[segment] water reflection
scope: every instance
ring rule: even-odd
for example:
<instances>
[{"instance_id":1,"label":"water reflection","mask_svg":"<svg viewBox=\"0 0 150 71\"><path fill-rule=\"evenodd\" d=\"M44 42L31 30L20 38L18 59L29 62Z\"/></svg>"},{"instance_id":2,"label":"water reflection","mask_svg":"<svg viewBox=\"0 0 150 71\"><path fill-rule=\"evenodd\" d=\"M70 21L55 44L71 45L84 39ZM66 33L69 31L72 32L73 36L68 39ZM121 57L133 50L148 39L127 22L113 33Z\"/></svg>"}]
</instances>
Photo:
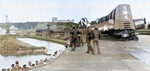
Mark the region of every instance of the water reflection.
<instances>
[{"instance_id":1,"label":"water reflection","mask_svg":"<svg viewBox=\"0 0 150 71\"><path fill-rule=\"evenodd\" d=\"M11 66L11 64L15 64L16 59L18 62L19 60L19 65L22 66L26 63L28 66L28 61L32 61L30 62L35 63L36 60L40 61L42 58L44 60L46 58L50 58L53 56L47 55L42 54L40 55L33 55L19 56L1 56L0 54L0 71L2 67L3 68L4 67L5 68L9 67L7 68L11 68L10 64ZM64 51L65 49L66 48L62 45L50 42L38 40L37 39L25 38L17 38L17 39L29 44L30 44L34 46L43 46L47 48L48 50L52 50L49 52L53 55L56 50L59 51L59 50Z\"/></svg>"},{"instance_id":2,"label":"water reflection","mask_svg":"<svg viewBox=\"0 0 150 71\"><path fill-rule=\"evenodd\" d=\"M27 38L17 38L17 39L29 44L33 45L34 46L39 46L37 47L43 46L47 48L45 49L51 50L51 54L53 54L57 49L57 51L62 50L66 49L65 48L64 45L58 44L51 42L43 41L35 39Z\"/></svg>"}]
</instances>

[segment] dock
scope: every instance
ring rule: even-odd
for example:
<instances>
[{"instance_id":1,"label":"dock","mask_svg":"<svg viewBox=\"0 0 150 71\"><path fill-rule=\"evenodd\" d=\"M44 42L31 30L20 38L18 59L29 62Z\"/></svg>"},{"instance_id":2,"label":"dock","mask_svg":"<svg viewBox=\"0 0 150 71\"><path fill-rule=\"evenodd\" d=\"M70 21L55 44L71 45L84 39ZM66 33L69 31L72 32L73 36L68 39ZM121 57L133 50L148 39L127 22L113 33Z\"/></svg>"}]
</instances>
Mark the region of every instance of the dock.
<instances>
[{"instance_id":1,"label":"dock","mask_svg":"<svg viewBox=\"0 0 150 71\"><path fill-rule=\"evenodd\" d=\"M134 47L136 50L136 45L139 44L143 44L139 47L143 47L144 46L143 43L137 42L129 42L131 41L124 42L112 41L100 40L100 48L101 54L95 53L97 54L93 55L90 53L85 53L87 50L87 45L85 44L84 46L78 47L77 47L75 51L70 51L71 49L69 48L56 59L52 62L53 63L48 64L38 67L30 69L27 69L27 71L150 71L150 65L140 60L131 54L131 53L135 52L132 50L128 48L130 48ZM128 46L131 45L131 47ZM126 47L127 46L129 47Z\"/></svg>"}]
</instances>

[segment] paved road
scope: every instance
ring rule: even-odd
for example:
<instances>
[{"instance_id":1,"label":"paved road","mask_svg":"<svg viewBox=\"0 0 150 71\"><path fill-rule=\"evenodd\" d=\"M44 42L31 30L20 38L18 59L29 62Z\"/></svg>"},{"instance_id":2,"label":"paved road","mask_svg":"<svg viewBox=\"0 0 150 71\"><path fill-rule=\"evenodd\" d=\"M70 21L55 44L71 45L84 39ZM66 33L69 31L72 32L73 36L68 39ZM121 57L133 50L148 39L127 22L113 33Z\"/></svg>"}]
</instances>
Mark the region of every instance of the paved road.
<instances>
[{"instance_id":1,"label":"paved road","mask_svg":"<svg viewBox=\"0 0 150 71\"><path fill-rule=\"evenodd\" d=\"M101 54L96 54L94 55L85 53L86 51L86 45L81 47L79 47L75 50L77 51L70 51L70 49L67 50L53 62L51 64L47 64L47 65L36 68L34 68L27 71L150 71L150 65L149 65L137 57L135 56L138 56L138 53L150 53L144 49L148 49L149 45L139 42L130 42L114 41L110 41L100 40L100 44Z\"/></svg>"}]
</instances>

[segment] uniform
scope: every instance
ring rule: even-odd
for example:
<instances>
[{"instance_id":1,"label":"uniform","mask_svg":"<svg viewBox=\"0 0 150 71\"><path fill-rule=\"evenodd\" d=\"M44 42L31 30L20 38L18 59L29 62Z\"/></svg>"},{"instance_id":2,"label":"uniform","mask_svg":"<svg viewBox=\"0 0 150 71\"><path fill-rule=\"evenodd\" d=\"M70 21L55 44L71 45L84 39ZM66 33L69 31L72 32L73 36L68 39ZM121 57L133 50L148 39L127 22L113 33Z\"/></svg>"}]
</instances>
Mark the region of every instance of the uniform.
<instances>
[{"instance_id":1,"label":"uniform","mask_svg":"<svg viewBox=\"0 0 150 71\"><path fill-rule=\"evenodd\" d=\"M87 29L82 29L83 31L83 43L86 43L86 33Z\"/></svg>"},{"instance_id":2,"label":"uniform","mask_svg":"<svg viewBox=\"0 0 150 71\"><path fill-rule=\"evenodd\" d=\"M72 38L72 34L70 34L70 43L69 47L72 47L72 42L71 44ZM70 32L72 31L73 25L71 25Z\"/></svg>"},{"instance_id":3,"label":"uniform","mask_svg":"<svg viewBox=\"0 0 150 71\"><path fill-rule=\"evenodd\" d=\"M12 66L11 71L17 71L15 67L13 67Z\"/></svg>"},{"instance_id":4,"label":"uniform","mask_svg":"<svg viewBox=\"0 0 150 71\"><path fill-rule=\"evenodd\" d=\"M17 70L21 70L21 65L20 67L17 63L15 67L16 69Z\"/></svg>"},{"instance_id":5,"label":"uniform","mask_svg":"<svg viewBox=\"0 0 150 71\"><path fill-rule=\"evenodd\" d=\"M19 62L18 61L14 62L16 63L16 67L15 65L16 70L21 70L21 66L19 66Z\"/></svg>"},{"instance_id":6,"label":"uniform","mask_svg":"<svg viewBox=\"0 0 150 71\"><path fill-rule=\"evenodd\" d=\"M95 52L96 45L97 47L98 54L100 54L99 41L99 40L101 37L101 33L98 29L96 26L93 31L91 33L91 37L93 40L93 48Z\"/></svg>"},{"instance_id":7,"label":"uniform","mask_svg":"<svg viewBox=\"0 0 150 71\"><path fill-rule=\"evenodd\" d=\"M71 45L72 45L71 48L72 48L71 51L75 51L77 44L77 37L78 31L74 25L73 24L73 28L70 32L71 35L72 33Z\"/></svg>"},{"instance_id":8,"label":"uniform","mask_svg":"<svg viewBox=\"0 0 150 71\"><path fill-rule=\"evenodd\" d=\"M12 63L11 68L12 66L11 71L17 71L15 67L14 68L14 64L13 65Z\"/></svg>"},{"instance_id":9,"label":"uniform","mask_svg":"<svg viewBox=\"0 0 150 71\"><path fill-rule=\"evenodd\" d=\"M90 50L93 54L93 49L91 45L90 46L91 37L90 36L91 32L91 28L90 27L86 29L86 39L87 45L88 49L87 47L87 52L85 53L90 53Z\"/></svg>"},{"instance_id":10,"label":"uniform","mask_svg":"<svg viewBox=\"0 0 150 71\"><path fill-rule=\"evenodd\" d=\"M82 46L81 45L81 43L83 47L84 46L83 41L83 30L82 29L78 29L79 34L78 35L77 39L78 43L78 47Z\"/></svg>"}]
</instances>

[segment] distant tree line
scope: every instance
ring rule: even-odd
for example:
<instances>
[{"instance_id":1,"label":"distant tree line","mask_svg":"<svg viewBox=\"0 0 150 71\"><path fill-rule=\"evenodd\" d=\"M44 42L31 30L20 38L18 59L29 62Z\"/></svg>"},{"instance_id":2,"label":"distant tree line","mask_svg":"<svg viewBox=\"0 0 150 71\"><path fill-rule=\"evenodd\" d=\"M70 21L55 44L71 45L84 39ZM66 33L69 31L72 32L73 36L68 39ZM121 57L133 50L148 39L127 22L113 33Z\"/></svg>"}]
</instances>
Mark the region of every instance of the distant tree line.
<instances>
[{"instance_id":1,"label":"distant tree line","mask_svg":"<svg viewBox=\"0 0 150 71\"><path fill-rule=\"evenodd\" d=\"M28 29L35 28L39 22L29 22L21 23L23 22L19 23L13 23L13 25L19 29L23 29L24 30Z\"/></svg>"},{"instance_id":2,"label":"distant tree line","mask_svg":"<svg viewBox=\"0 0 150 71\"><path fill-rule=\"evenodd\" d=\"M41 22L19 22L19 23L17 22L17 23L0 24L0 25L2 28L9 29L9 28L11 25L14 25L16 28L18 28L18 29L27 30L27 29L35 28L38 24L41 23ZM50 29L50 26L52 26L52 25L57 25L57 26L65 26L65 28L64 28L65 30L69 30L72 24L75 25L76 27L78 27L78 23L74 23L74 22L55 22L54 24L53 22L44 22L49 24L44 25L47 26L47 29ZM43 22L42 22L43 23Z\"/></svg>"}]
</instances>

